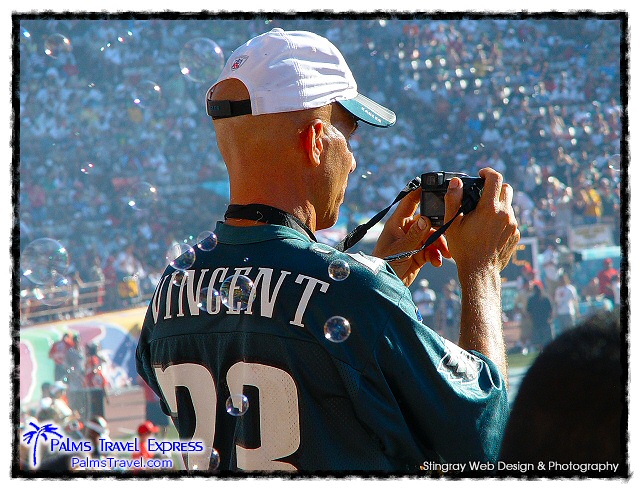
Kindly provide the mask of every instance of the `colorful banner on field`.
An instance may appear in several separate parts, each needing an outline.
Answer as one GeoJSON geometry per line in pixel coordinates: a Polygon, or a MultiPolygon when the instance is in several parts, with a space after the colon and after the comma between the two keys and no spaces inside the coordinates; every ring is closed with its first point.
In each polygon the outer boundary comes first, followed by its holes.
{"type": "Polygon", "coordinates": [[[99,344],[102,355],[107,359],[103,372],[111,388],[122,388],[136,383],[135,350],[141,326],[144,318],[145,308],[137,308],[130,310],[102,314],[94,316],[27,327],[20,330],[19,355],[19,396],[21,405],[38,401],[41,396],[41,387],[44,382],[54,382],[54,363],[48,356],[51,347],[66,332],[79,335],[82,349],[89,343],[99,344]]]}

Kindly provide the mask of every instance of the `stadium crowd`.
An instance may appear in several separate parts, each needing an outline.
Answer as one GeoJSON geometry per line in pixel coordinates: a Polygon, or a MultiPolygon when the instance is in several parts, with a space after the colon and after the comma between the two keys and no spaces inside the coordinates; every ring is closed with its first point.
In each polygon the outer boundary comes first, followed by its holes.
{"type": "Polygon", "coordinates": [[[222,51],[204,56],[211,66],[222,62],[242,41],[274,27],[314,31],[331,39],[344,53],[363,92],[396,111],[399,120],[388,132],[359,131],[353,145],[358,164],[342,208],[340,225],[349,229],[388,205],[408,180],[430,169],[474,173],[488,165],[503,173],[516,191],[514,202],[523,237],[536,236],[542,245],[566,243],[568,229],[578,224],[611,223],[613,244],[619,244],[621,188],[619,167],[623,126],[621,55],[621,19],[591,17],[531,18],[496,16],[458,19],[261,19],[64,19],[46,18],[22,19],[19,32],[19,107],[15,106],[18,135],[20,248],[40,237],[53,237],[65,246],[71,258],[70,272],[85,281],[102,280],[107,284],[103,309],[114,309],[128,304],[115,292],[123,277],[137,276],[142,292],[150,293],[167,262],[168,246],[213,228],[227,207],[226,171],[205,119],[204,94],[214,79],[198,76],[197,59],[188,57],[186,44],[201,37],[215,41],[222,51]]]}

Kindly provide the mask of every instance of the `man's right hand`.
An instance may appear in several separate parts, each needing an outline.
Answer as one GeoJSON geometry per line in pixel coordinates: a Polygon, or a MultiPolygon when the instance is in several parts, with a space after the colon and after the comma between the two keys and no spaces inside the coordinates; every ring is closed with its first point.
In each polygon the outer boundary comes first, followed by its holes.
{"type": "MultiPolygon", "coordinates": [[[[494,361],[502,373],[504,380],[508,379],[506,354],[502,328],[501,283],[500,273],[508,263],[519,240],[520,235],[512,206],[513,189],[507,184],[503,184],[503,179],[501,174],[490,168],[484,168],[478,173],[485,181],[482,195],[475,209],[466,215],[457,216],[445,233],[452,258],[456,261],[461,288],[461,313],[459,347],[468,350],[474,350],[483,354],[494,361]]],[[[445,222],[450,221],[461,206],[463,193],[462,182],[459,178],[452,178],[445,199],[445,222]]]]}
{"type": "MultiPolygon", "coordinates": [[[[501,174],[490,168],[484,168],[478,173],[485,181],[482,195],[474,211],[457,217],[446,232],[446,236],[449,250],[458,267],[459,273],[468,275],[486,268],[495,268],[499,273],[507,265],[520,239],[520,234],[512,206],[513,190],[509,184],[505,184],[501,174]]],[[[445,222],[451,220],[460,207],[463,195],[462,180],[453,177],[445,197],[445,222]]]]}

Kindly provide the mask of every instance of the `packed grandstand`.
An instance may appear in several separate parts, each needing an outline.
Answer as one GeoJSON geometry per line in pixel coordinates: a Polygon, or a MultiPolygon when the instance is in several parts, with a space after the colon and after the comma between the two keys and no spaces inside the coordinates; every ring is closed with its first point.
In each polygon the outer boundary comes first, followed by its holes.
{"type": "MultiPolygon", "coordinates": [[[[16,36],[19,57],[16,112],[19,144],[15,149],[19,186],[20,249],[45,236],[62,245],[68,253],[67,289],[57,293],[65,300],[45,301],[42,286],[20,275],[22,325],[125,308],[147,301],[168,261],[167,252],[172,244],[192,241],[203,231],[213,229],[226,210],[228,195],[226,170],[216,146],[213,128],[204,109],[204,94],[231,51],[248,38],[275,27],[314,31],[329,38],[343,51],[363,92],[396,111],[399,122],[387,131],[360,131],[353,145],[358,165],[349,187],[338,225],[320,236],[330,243],[389,204],[408,180],[429,170],[461,171],[471,174],[488,165],[503,173],[516,191],[514,204],[523,238],[535,240],[539,254],[550,247],[563,258],[596,247],[619,247],[621,226],[621,142],[624,138],[624,27],[617,16],[574,16],[560,17],[496,15],[461,18],[430,17],[306,18],[172,18],[154,17],[98,19],[39,17],[21,19],[16,36]],[[196,42],[215,47],[209,53],[188,53],[196,42]]],[[[578,292],[587,287],[594,271],[577,276],[578,292]]],[[[544,268],[535,260],[533,275],[545,283],[544,268]]]]}

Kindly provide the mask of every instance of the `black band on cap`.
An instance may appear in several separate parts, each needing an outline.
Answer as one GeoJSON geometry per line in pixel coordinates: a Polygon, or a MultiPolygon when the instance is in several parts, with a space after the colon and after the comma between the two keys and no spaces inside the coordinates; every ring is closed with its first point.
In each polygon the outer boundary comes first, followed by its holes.
{"type": "Polygon", "coordinates": [[[207,114],[214,119],[218,119],[250,114],[252,113],[251,104],[251,100],[247,99],[245,100],[236,101],[224,100],[207,100],[207,114]]]}

